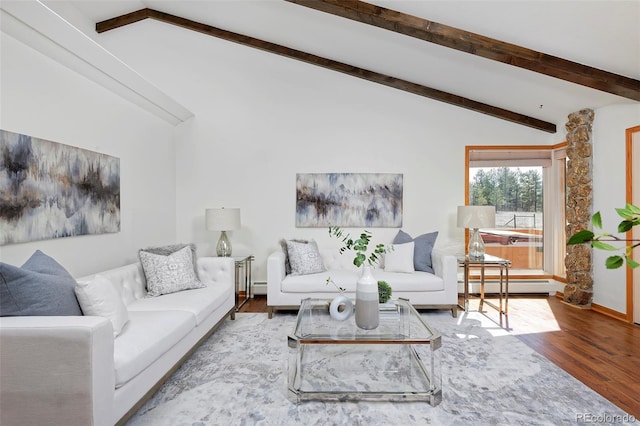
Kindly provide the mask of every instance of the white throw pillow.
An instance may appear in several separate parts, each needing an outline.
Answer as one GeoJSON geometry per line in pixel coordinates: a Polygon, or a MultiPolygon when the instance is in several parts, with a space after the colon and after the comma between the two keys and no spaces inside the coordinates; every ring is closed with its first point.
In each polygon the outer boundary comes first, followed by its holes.
{"type": "Polygon", "coordinates": [[[386,252],[384,261],[385,263],[384,269],[388,272],[414,273],[414,250],[415,242],[408,242],[410,243],[398,244],[393,244],[393,250],[386,252]]]}
{"type": "Polygon", "coordinates": [[[189,289],[202,288],[206,287],[195,275],[193,264],[193,258],[190,248],[187,246],[182,249],[175,252],[169,255],[159,255],[150,253],[140,250],[139,255],[147,283],[147,295],[153,297],[189,289]]]}
{"type": "Polygon", "coordinates": [[[307,243],[298,242],[291,240],[286,241],[289,260],[291,267],[291,275],[303,275],[324,272],[325,268],[316,243],[313,239],[307,243]]]}
{"type": "Polygon", "coordinates": [[[98,316],[107,318],[112,322],[115,336],[119,335],[129,319],[126,307],[120,296],[118,291],[109,279],[97,273],[92,279],[78,281],[75,287],[75,293],[84,315],[89,316],[98,316]]]}

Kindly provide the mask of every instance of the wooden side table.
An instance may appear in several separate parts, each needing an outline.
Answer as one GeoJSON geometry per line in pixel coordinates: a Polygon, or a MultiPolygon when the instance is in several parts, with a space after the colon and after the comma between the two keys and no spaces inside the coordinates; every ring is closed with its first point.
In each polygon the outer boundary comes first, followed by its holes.
{"type": "Polygon", "coordinates": [[[467,255],[458,257],[458,264],[464,268],[464,299],[462,308],[465,312],[469,311],[469,272],[471,268],[480,268],[480,279],[481,289],[479,311],[482,311],[483,305],[485,303],[495,309],[500,313],[500,322],[504,314],[507,328],[508,328],[508,303],[509,281],[509,270],[511,263],[509,260],[490,255],[486,255],[481,259],[475,259],[471,258],[467,255]],[[500,272],[499,301],[499,306],[489,301],[485,301],[485,268],[498,268],[500,272]],[[503,296],[504,298],[504,310],[503,307],[503,296]]]}
{"type": "Polygon", "coordinates": [[[245,256],[232,256],[235,262],[235,292],[236,312],[252,297],[251,292],[252,270],[252,263],[254,259],[254,255],[249,255],[245,256]],[[241,300],[241,292],[245,293],[244,296],[241,300]]]}

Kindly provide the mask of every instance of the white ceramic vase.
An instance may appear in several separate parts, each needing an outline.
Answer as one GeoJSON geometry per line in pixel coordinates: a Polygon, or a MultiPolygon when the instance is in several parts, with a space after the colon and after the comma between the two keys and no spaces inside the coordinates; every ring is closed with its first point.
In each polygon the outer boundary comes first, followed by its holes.
{"type": "Polygon", "coordinates": [[[369,330],[377,328],[379,324],[379,307],[378,288],[377,281],[372,274],[371,266],[364,266],[361,277],[358,279],[356,289],[355,317],[356,325],[362,329],[369,330]]]}
{"type": "Polygon", "coordinates": [[[351,299],[346,296],[341,294],[333,299],[331,303],[329,308],[330,316],[334,319],[341,321],[348,319],[353,313],[353,303],[351,299]]]}

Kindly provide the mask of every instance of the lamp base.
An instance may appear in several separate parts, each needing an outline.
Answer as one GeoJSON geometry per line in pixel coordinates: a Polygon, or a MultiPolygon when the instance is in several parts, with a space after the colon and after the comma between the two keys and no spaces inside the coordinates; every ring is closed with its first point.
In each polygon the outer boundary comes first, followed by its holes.
{"type": "Polygon", "coordinates": [[[479,260],[484,259],[485,255],[485,246],[484,242],[481,237],[478,228],[473,228],[472,236],[471,236],[468,247],[468,255],[470,259],[479,260]]]}
{"type": "Polygon", "coordinates": [[[231,244],[227,236],[226,231],[221,231],[221,233],[216,249],[217,256],[224,257],[230,257],[232,252],[231,244]]]}

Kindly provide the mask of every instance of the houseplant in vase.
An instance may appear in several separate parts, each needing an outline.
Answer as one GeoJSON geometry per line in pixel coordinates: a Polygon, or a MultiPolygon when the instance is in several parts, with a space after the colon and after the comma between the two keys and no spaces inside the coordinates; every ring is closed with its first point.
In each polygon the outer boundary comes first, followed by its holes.
{"type": "Polygon", "coordinates": [[[392,289],[390,285],[385,281],[380,280],[382,281],[378,281],[378,288],[379,302],[380,304],[384,304],[388,302],[391,297],[392,293],[392,289]]]}
{"type": "Polygon", "coordinates": [[[378,263],[380,255],[387,252],[387,247],[383,244],[376,244],[370,249],[372,234],[370,231],[364,230],[357,239],[352,238],[348,233],[345,234],[340,227],[331,226],[329,229],[330,236],[340,239],[343,245],[339,250],[341,254],[349,250],[355,251],[356,254],[353,261],[354,265],[359,268],[362,266],[362,276],[357,280],[356,292],[355,315],[356,325],[360,328],[368,330],[377,328],[379,324],[379,305],[378,282],[372,274],[371,270],[372,266],[378,263]]]}

